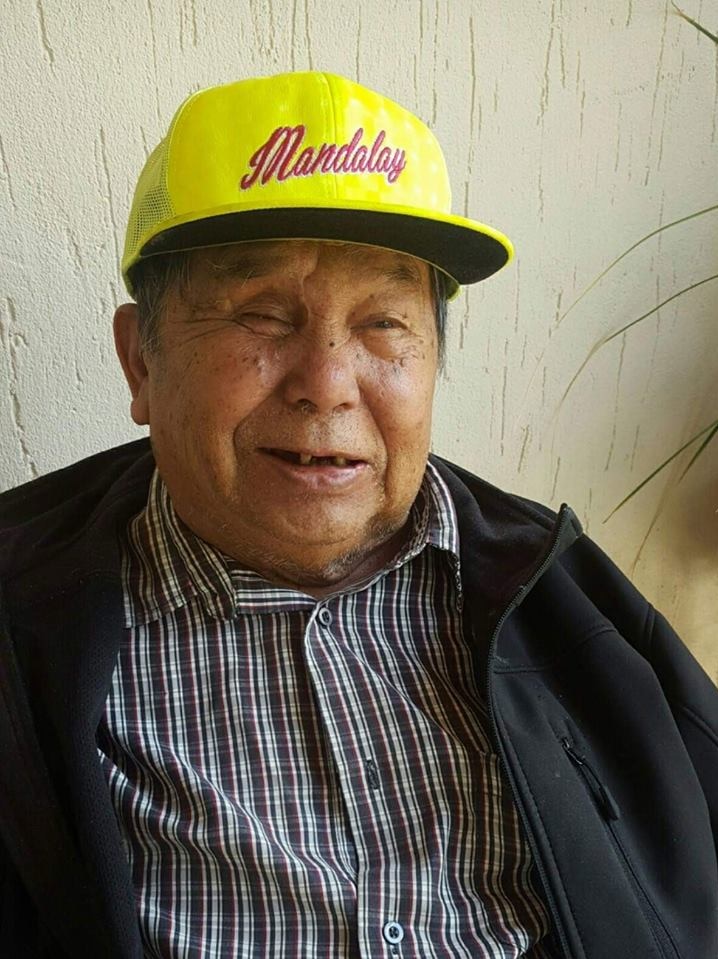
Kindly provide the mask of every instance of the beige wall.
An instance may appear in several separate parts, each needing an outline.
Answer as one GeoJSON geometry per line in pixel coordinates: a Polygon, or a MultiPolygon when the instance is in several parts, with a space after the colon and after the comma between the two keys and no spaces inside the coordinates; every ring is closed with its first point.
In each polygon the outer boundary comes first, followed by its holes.
{"type": "MultiPolygon", "coordinates": [[[[0,98],[0,367],[5,386],[0,395],[0,487],[7,487],[139,434],[128,419],[126,391],[114,358],[109,326],[114,305],[124,297],[117,266],[134,177],[180,101],[190,90],[244,76],[310,67],[342,72],[401,101],[431,124],[444,144],[454,186],[455,208],[507,231],[518,249],[515,264],[453,304],[448,366],[436,399],[435,448],[498,484],[553,504],[570,501],[590,532],[677,626],[713,676],[718,679],[717,442],[681,484],[676,483],[683,462],[651,483],[630,506],[603,524],[612,507],[675,448],[718,415],[716,328],[718,283],[708,283],[675,301],[593,358],[560,411],[559,398],[594,342],[679,290],[715,272],[718,213],[676,227],[637,250],[587,295],[560,326],[558,317],[610,260],[647,231],[717,201],[716,160],[718,73],[715,47],[661,0],[608,0],[600,5],[563,0],[395,0],[292,0],[5,0],[0,37],[3,94],[0,98]]],[[[684,0],[687,12],[718,28],[716,4],[684,0]]]]}

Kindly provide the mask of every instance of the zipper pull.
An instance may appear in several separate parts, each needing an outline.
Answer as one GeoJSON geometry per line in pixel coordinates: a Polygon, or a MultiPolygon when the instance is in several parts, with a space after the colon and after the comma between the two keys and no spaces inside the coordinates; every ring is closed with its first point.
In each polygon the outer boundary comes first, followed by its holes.
{"type": "Polygon", "coordinates": [[[604,817],[609,820],[614,821],[620,819],[620,811],[618,805],[608,789],[601,781],[584,756],[578,753],[567,738],[563,738],[561,742],[563,747],[570,759],[579,769],[604,817]]]}

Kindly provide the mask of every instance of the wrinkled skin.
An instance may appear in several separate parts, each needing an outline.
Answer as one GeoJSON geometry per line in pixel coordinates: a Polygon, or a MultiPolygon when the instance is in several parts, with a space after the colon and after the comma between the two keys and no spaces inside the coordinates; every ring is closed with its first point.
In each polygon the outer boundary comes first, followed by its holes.
{"type": "Polygon", "coordinates": [[[187,289],[171,293],[161,322],[158,348],[144,355],[139,342],[135,304],[120,306],[115,317],[116,346],[132,393],[131,414],[137,424],[148,424],[157,464],[179,516],[198,536],[272,581],[294,586],[318,597],[339,589],[379,569],[400,545],[408,514],[421,482],[429,449],[432,405],[437,369],[437,334],[427,265],[410,257],[376,248],[303,241],[235,245],[196,252],[187,289]],[[300,453],[343,457],[350,462],[295,463],[300,453]]]}

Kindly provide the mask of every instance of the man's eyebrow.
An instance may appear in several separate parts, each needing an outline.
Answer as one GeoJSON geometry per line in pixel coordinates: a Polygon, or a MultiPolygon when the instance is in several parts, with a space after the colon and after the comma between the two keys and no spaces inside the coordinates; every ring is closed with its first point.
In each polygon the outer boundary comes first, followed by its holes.
{"type": "Polygon", "coordinates": [[[423,279],[418,269],[411,264],[405,263],[398,263],[391,268],[380,271],[383,277],[394,282],[413,287],[421,288],[423,285],[423,279]]]}
{"type": "Polygon", "coordinates": [[[371,255],[363,255],[363,250],[355,249],[350,252],[348,259],[353,261],[358,274],[374,278],[387,280],[411,288],[423,288],[423,278],[418,265],[410,260],[397,258],[392,264],[377,263],[371,255]]]}
{"type": "Polygon", "coordinates": [[[235,257],[213,261],[208,259],[207,264],[211,277],[215,279],[238,279],[244,281],[264,276],[275,271],[286,262],[286,258],[278,250],[275,254],[247,252],[235,257]]]}

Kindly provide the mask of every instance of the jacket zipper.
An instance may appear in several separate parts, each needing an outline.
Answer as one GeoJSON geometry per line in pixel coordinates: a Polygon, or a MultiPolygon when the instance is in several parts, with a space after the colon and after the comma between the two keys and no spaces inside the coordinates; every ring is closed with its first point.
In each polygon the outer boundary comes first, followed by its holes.
{"type": "Polygon", "coordinates": [[[512,790],[516,807],[523,824],[525,833],[531,849],[535,866],[541,880],[546,902],[564,959],[571,959],[566,935],[548,881],[547,872],[537,850],[533,832],[522,804],[519,800],[519,792],[516,786],[515,779],[505,759],[505,755],[495,718],[491,693],[491,672],[490,665],[495,652],[498,636],[508,616],[521,602],[555,560],[564,530],[571,521],[571,510],[563,504],[550,549],[545,558],[526,583],[517,590],[499,618],[492,634],[487,655],[486,701],[489,720],[499,752],[498,756],[512,790]]]}
{"type": "Polygon", "coordinates": [[[661,952],[665,956],[678,957],[678,952],[668,931],[660,916],[646,894],[635,872],[614,824],[620,817],[619,807],[608,789],[603,783],[584,754],[580,753],[566,736],[560,741],[571,762],[578,770],[594,799],[604,819],[608,831],[637,899],[643,907],[643,911],[661,952]]]}
{"type": "Polygon", "coordinates": [[[578,769],[593,796],[606,822],[614,821],[620,818],[620,812],[615,800],[596,774],[592,766],[588,764],[585,756],[577,752],[568,739],[564,737],[561,741],[563,748],[572,762],[578,769]]]}

